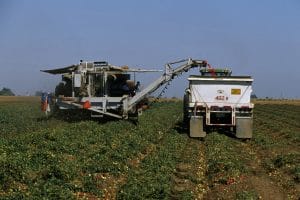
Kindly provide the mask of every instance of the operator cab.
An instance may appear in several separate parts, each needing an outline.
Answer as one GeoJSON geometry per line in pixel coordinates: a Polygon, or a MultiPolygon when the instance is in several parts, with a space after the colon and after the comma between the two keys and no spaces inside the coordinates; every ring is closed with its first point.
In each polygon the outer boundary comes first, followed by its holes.
{"type": "Polygon", "coordinates": [[[132,81],[131,79],[131,75],[126,73],[117,73],[113,74],[110,74],[107,78],[106,85],[107,83],[107,90],[108,96],[115,97],[119,97],[125,95],[133,96],[135,95],[135,91],[137,88],[137,86],[133,79],[132,81]]]}

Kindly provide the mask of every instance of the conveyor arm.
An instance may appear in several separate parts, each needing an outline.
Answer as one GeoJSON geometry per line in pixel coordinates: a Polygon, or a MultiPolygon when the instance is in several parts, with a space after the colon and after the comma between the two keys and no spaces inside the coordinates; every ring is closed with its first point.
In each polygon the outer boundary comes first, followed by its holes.
{"type": "Polygon", "coordinates": [[[190,58],[188,59],[182,60],[175,62],[171,63],[167,63],[165,67],[165,72],[163,75],[153,82],[148,86],[138,93],[128,101],[128,110],[132,109],[133,107],[134,106],[148,95],[155,91],[156,90],[161,86],[170,81],[175,77],[183,72],[187,72],[188,71],[192,68],[199,67],[206,67],[207,63],[207,61],[203,60],[194,60],[190,58]],[[172,65],[180,65],[175,68],[173,70],[172,65]]]}

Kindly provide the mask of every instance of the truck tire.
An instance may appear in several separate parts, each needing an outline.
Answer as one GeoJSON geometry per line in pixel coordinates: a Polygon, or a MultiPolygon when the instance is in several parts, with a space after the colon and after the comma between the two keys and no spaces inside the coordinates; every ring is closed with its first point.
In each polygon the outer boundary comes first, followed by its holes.
{"type": "Polygon", "coordinates": [[[193,137],[204,138],[206,135],[206,131],[204,129],[204,125],[203,116],[192,116],[189,121],[189,136],[195,138],[193,137]]]}
{"type": "Polygon", "coordinates": [[[184,125],[188,127],[189,123],[189,115],[188,111],[189,101],[189,94],[187,93],[185,93],[183,99],[183,121],[184,125]]]}
{"type": "Polygon", "coordinates": [[[236,123],[235,134],[237,138],[245,139],[249,139],[252,138],[253,126],[253,118],[251,117],[236,117],[236,123]]]}

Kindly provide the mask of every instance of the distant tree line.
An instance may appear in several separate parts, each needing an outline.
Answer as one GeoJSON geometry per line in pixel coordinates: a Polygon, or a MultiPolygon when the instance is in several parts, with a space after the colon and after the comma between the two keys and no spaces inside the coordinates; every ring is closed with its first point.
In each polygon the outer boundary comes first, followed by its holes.
{"type": "Polygon", "coordinates": [[[0,90],[0,96],[15,96],[15,95],[11,90],[11,89],[5,87],[4,86],[2,90],[0,90]]]}
{"type": "Polygon", "coordinates": [[[259,98],[255,95],[257,94],[251,94],[251,99],[256,99],[259,98]]]}
{"type": "Polygon", "coordinates": [[[42,96],[43,92],[44,91],[36,91],[34,95],[35,96],[42,96]]]}

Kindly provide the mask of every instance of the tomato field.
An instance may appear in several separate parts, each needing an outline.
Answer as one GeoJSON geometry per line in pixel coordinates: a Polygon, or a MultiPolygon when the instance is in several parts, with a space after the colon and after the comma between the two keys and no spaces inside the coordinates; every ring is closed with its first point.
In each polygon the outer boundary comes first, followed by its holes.
{"type": "Polygon", "coordinates": [[[152,199],[300,199],[300,104],[287,102],[279,104],[270,102],[266,103],[262,102],[255,104],[254,117],[254,135],[252,139],[246,141],[237,139],[227,133],[217,132],[209,133],[204,140],[189,138],[182,123],[182,102],[178,101],[163,102],[155,103],[140,116],[138,124],[124,120],[92,120],[83,113],[59,113],[47,118],[39,110],[40,106],[38,100],[31,99],[27,101],[0,101],[0,199],[152,199]]]}

